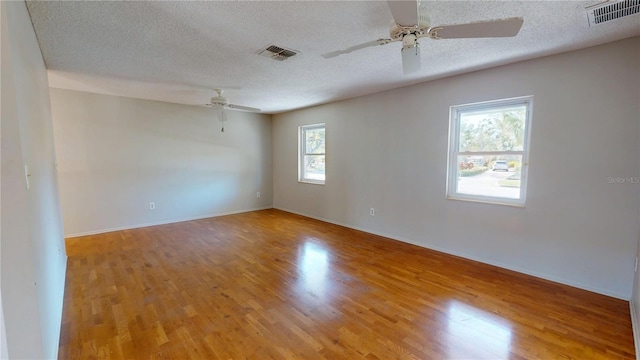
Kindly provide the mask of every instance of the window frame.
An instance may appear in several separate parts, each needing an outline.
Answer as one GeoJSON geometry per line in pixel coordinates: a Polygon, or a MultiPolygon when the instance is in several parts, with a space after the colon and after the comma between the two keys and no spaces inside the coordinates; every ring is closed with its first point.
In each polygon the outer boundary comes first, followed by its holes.
{"type": "Polygon", "coordinates": [[[324,185],[326,181],[326,123],[316,123],[318,124],[303,125],[298,127],[298,182],[302,183],[306,183],[320,185],[324,185]],[[306,177],[305,167],[304,160],[305,162],[305,157],[310,155],[318,156],[319,155],[324,156],[325,162],[325,179],[323,180],[313,179],[306,177]],[[325,152],[321,154],[315,153],[306,153],[306,139],[305,135],[307,130],[314,130],[316,129],[324,129],[325,133],[325,152]]]}
{"type": "Polygon", "coordinates": [[[449,147],[447,165],[446,198],[450,199],[521,207],[525,207],[527,190],[530,146],[531,123],[534,95],[525,96],[466,104],[451,106],[449,120],[449,147]],[[473,112],[489,111],[523,104],[526,108],[522,151],[460,151],[459,145],[460,139],[460,122],[461,114],[473,112]],[[522,156],[520,179],[520,193],[517,199],[505,197],[459,193],[457,189],[458,183],[458,156],[473,156],[495,155],[511,155],[522,156]]]}

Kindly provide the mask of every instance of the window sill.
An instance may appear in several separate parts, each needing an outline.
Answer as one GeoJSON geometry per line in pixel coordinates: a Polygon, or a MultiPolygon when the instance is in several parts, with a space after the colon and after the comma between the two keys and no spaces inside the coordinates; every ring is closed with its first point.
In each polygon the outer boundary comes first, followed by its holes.
{"type": "Polygon", "coordinates": [[[301,183],[311,184],[318,185],[325,185],[325,181],[314,180],[304,179],[299,179],[298,182],[301,183]]]}
{"type": "Polygon", "coordinates": [[[502,201],[501,199],[493,198],[482,198],[468,197],[452,196],[447,196],[447,200],[461,201],[479,203],[487,204],[492,205],[498,205],[514,207],[519,208],[524,208],[525,204],[522,202],[502,201]]]}

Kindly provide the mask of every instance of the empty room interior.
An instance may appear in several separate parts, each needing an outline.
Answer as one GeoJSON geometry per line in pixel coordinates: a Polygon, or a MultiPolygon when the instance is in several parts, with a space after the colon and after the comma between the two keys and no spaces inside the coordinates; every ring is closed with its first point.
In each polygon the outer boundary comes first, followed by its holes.
{"type": "Polygon", "coordinates": [[[640,359],[640,281],[637,274],[640,237],[640,0],[595,1],[233,1],[97,2],[1,1],[1,314],[1,359],[640,359]]]}

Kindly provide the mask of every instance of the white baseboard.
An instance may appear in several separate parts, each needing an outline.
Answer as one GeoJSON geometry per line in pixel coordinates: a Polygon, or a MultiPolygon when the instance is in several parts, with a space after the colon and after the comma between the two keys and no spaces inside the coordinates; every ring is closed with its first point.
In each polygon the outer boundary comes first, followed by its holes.
{"type": "Polygon", "coordinates": [[[274,206],[273,208],[322,221],[388,238],[394,240],[403,242],[444,253],[498,267],[539,278],[566,285],[619,299],[627,301],[630,300],[628,295],[614,292],[604,289],[595,287],[546,274],[491,260],[482,258],[455,250],[434,246],[428,246],[422,243],[409,239],[402,238],[394,235],[379,232],[368,229],[355,226],[299,212],[282,207],[274,206]]]}
{"type": "Polygon", "coordinates": [[[269,209],[273,207],[269,206],[268,207],[264,207],[241,210],[229,212],[217,213],[185,218],[171,219],[155,222],[138,224],[102,229],[78,233],[65,234],[65,238],[68,238],[84,236],[93,235],[111,232],[116,231],[132,229],[174,223],[196,220],[235,214],[269,209]]]}
{"type": "Polygon", "coordinates": [[[640,360],[640,330],[637,315],[633,301],[629,302],[630,306],[630,310],[632,326],[633,334],[635,349],[636,356],[636,360],[640,360]]]}

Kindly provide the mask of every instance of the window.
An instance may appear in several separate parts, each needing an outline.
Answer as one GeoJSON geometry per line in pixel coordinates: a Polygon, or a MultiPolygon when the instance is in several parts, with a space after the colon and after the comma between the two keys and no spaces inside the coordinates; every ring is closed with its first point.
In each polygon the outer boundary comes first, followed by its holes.
{"type": "Polygon", "coordinates": [[[299,151],[299,181],[318,184],[325,184],[325,124],[315,124],[315,125],[300,126],[299,151]]]}
{"type": "Polygon", "coordinates": [[[529,143],[529,136],[533,96],[454,106],[450,110],[450,132],[447,189],[447,198],[454,199],[476,201],[521,206],[525,204],[529,143]]]}

